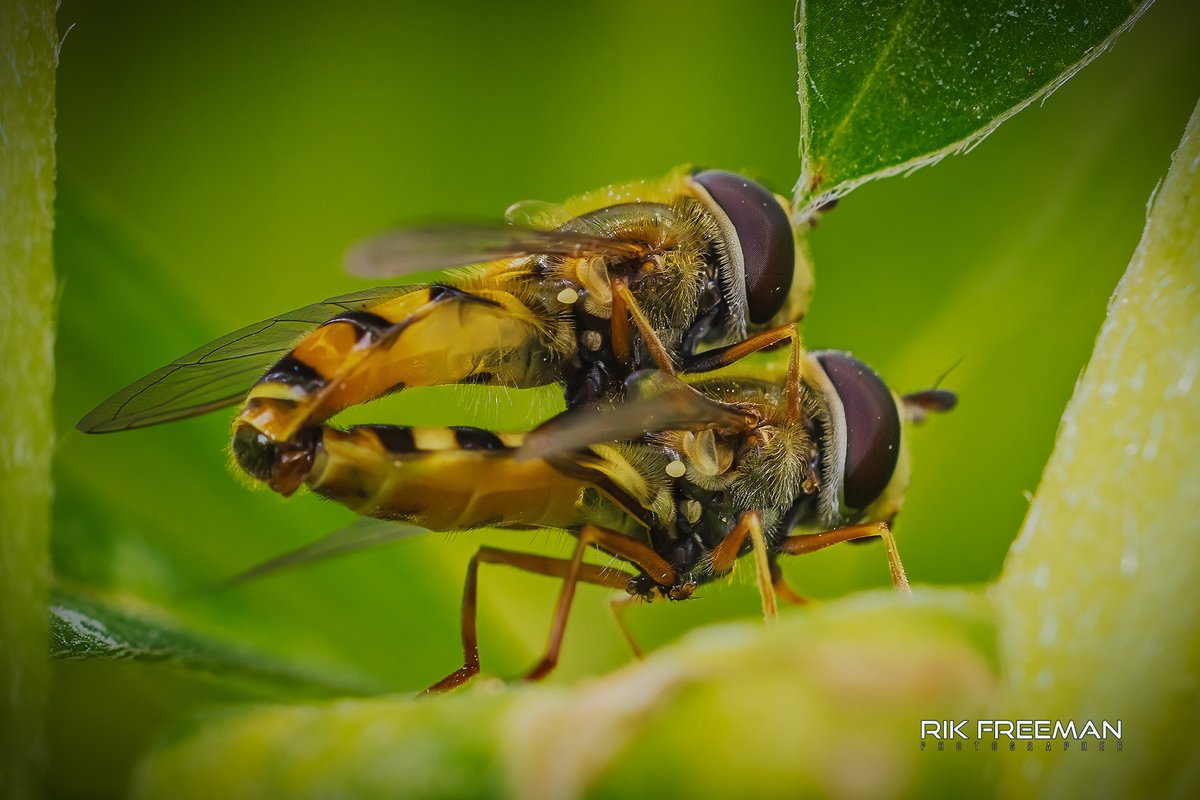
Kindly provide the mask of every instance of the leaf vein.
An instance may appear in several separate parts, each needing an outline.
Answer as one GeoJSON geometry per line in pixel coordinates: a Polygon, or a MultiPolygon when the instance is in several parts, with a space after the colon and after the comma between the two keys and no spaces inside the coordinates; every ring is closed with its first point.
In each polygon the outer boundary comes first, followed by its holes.
{"type": "Polygon", "coordinates": [[[897,41],[904,32],[915,10],[922,4],[920,0],[915,0],[909,4],[902,17],[897,23],[890,38],[880,51],[874,66],[867,75],[849,108],[832,133],[826,143],[826,154],[833,152],[833,145],[845,129],[866,95],[870,90],[876,77],[882,70],[883,66],[889,58],[897,41]]]}

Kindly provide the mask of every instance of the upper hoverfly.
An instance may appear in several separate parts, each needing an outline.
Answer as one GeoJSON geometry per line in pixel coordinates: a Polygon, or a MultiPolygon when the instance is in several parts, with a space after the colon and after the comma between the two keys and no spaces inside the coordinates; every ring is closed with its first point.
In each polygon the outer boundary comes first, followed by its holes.
{"type": "Polygon", "coordinates": [[[285,495],[297,488],[300,465],[287,466],[294,442],[341,410],[407,387],[462,383],[523,387],[561,383],[569,406],[618,395],[625,377],[644,365],[688,371],[703,347],[730,345],[752,333],[797,320],[803,313],[812,281],[807,260],[793,238],[787,201],[741,175],[715,170],[678,170],[660,180],[613,186],[575,198],[560,206],[522,204],[509,211],[528,225],[453,225],[397,230],[363,242],[348,253],[347,266],[354,273],[375,278],[472,264],[436,283],[377,288],[334,298],[243,328],[186,355],[114,394],[78,423],[82,432],[110,432],[157,424],[245,401],[235,427],[233,451],[243,470],[285,495]]]}

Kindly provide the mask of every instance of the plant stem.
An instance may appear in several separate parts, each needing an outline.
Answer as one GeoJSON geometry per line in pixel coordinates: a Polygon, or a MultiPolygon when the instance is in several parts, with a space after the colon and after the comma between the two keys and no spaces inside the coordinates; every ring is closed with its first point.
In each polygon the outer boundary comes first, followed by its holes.
{"type": "Polygon", "coordinates": [[[0,364],[0,506],[4,523],[0,535],[0,796],[15,798],[39,796],[46,757],[43,719],[48,688],[47,605],[49,572],[48,553],[53,435],[52,410],[55,281],[51,253],[55,163],[54,140],[54,78],[58,43],[54,19],[55,5],[49,0],[0,0],[0,171],[0,364]]]}
{"type": "MultiPolygon", "coordinates": [[[[997,590],[1008,697],[999,719],[1123,721],[1124,752],[1073,754],[1044,751],[1044,741],[1011,763],[1007,787],[1010,796],[1185,796],[1200,783],[1200,746],[1188,732],[1200,707],[1200,535],[1200,392],[1195,385],[1200,365],[1200,111],[1198,105],[1151,208],[1140,244],[1112,299],[1093,354],[1063,418],[1053,452],[1019,538],[1011,551],[997,590]]],[[[1110,736],[1105,750],[1116,751],[1116,740],[1110,736]]]]}

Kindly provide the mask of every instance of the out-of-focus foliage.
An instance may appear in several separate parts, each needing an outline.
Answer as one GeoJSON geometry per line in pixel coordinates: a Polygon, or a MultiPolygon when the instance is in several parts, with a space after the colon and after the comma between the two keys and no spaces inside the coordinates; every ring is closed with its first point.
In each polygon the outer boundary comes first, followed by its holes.
{"type": "Polygon", "coordinates": [[[768,627],[746,624],[701,630],[649,660],[572,688],[532,687],[497,692],[496,687],[479,686],[454,696],[422,700],[386,699],[294,707],[276,706],[218,718],[167,744],[144,765],[135,784],[138,797],[278,796],[441,797],[646,797],[668,792],[695,798],[824,796],[884,797],[968,794],[978,777],[978,764],[948,753],[920,753],[917,719],[981,714],[997,690],[994,632],[990,604],[976,593],[924,590],[911,600],[889,591],[850,597],[768,627]]]}
{"type": "MultiPolygon", "coordinates": [[[[109,392],[208,340],[246,323],[362,286],[338,272],[341,249],[360,236],[407,220],[498,217],[510,202],[532,196],[553,200],[615,180],[660,174],[682,161],[744,170],[786,190],[799,170],[791,2],[733,6],[678,3],[547,4],[520,12],[498,5],[361,3],[353,12],[317,4],[165,4],[146,1],[115,4],[64,3],[59,27],[75,25],[61,55],[58,147],[64,175],[56,244],[63,282],[55,423],[63,431],[109,392]]],[[[804,335],[809,346],[852,349],[902,391],[925,387],[961,358],[946,384],[961,394],[961,407],[916,432],[914,483],[897,531],[910,574],[918,584],[979,582],[995,578],[1049,453],[1058,419],[1103,316],[1105,302],[1139,236],[1147,197],[1164,168],[1199,88],[1198,16],[1179,0],[1156,5],[1115,47],[1040,107],[1017,116],[966,157],[907,178],[868,185],[852,195],[811,234],[818,284],[804,335]]],[[[392,689],[415,691],[458,664],[457,616],[463,569],[480,543],[565,553],[565,542],[551,534],[431,535],[214,596],[195,591],[346,524],[350,515],[334,506],[251,491],[226,468],[227,413],[103,438],[66,433],[56,463],[54,567],[71,584],[168,610],[179,626],[324,672],[353,669],[392,689]]],[[[59,791],[115,793],[152,737],[188,710],[234,699],[227,685],[165,667],[78,661],[58,666],[52,718],[54,777],[59,791]]],[[[499,569],[482,573],[480,631],[485,672],[510,677],[528,667],[546,636],[555,583],[499,569]]],[[[346,416],[350,421],[526,426],[553,404],[552,393],[498,395],[476,388],[409,392],[346,416]]],[[[651,650],[699,624],[758,614],[753,584],[737,579],[684,604],[657,604],[630,614],[633,629],[651,650]]],[[[630,658],[597,589],[579,593],[556,682],[607,671],[630,658]]],[[[792,582],[820,598],[888,584],[880,547],[847,545],[786,565],[792,582]]]]}
{"type": "Polygon", "coordinates": [[[947,0],[909,0],[887,3],[865,3],[854,0],[798,0],[796,24],[800,73],[802,170],[796,191],[798,217],[807,218],[811,203],[836,198],[868,180],[915,168],[971,146],[1018,110],[1056,88],[1103,51],[1150,5],[1150,1],[1131,4],[1123,0],[1074,0],[1051,3],[1004,0],[964,3],[947,0]]]}

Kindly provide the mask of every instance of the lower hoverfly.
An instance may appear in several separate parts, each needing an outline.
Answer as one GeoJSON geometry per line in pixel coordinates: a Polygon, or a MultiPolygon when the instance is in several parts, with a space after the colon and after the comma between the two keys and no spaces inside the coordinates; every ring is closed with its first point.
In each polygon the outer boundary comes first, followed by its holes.
{"type": "MultiPolygon", "coordinates": [[[[862,362],[838,350],[804,353],[793,339],[785,375],[749,377],[737,361],[717,374],[687,383],[663,371],[645,371],[631,375],[624,400],[573,407],[528,433],[496,433],[475,428],[419,428],[366,424],[342,430],[322,425],[305,440],[310,466],[301,479],[312,491],[367,516],[443,531],[485,527],[562,529],[577,539],[572,558],[564,559],[484,546],[471,559],[464,587],[462,617],[463,666],[430,687],[431,692],[449,690],[471,679],[480,669],[476,622],[478,568],[484,563],[503,564],[563,580],[546,651],[526,677],[540,679],[555,666],[577,582],[586,582],[625,592],[629,600],[688,599],[698,587],[730,572],[739,556],[753,553],[765,615],[774,615],[776,598],[804,602],[783,580],[777,558],[813,552],[841,542],[879,537],[885,542],[893,584],[907,590],[907,581],[890,529],[909,481],[906,424],[954,406],[954,394],[934,389],[898,397],[862,362]],[[583,560],[589,547],[616,558],[632,570],[599,566],[583,560]]],[[[368,528],[290,553],[246,573],[250,577],[406,535],[402,525],[388,533],[368,528]]],[[[750,350],[781,338],[763,335],[749,341],[750,350]]]]}

